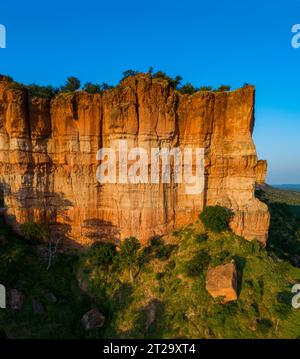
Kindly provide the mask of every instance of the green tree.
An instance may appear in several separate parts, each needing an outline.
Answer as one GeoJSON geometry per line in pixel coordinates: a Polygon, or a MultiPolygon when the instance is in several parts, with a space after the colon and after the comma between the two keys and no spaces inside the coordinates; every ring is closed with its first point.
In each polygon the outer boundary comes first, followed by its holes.
{"type": "Polygon", "coordinates": [[[135,276],[134,277],[134,272],[138,273],[140,269],[140,267],[142,263],[142,257],[139,252],[139,250],[141,247],[140,243],[137,238],[133,237],[129,237],[129,238],[124,239],[120,246],[120,250],[118,258],[119,260],[119,265],[120,269],[124,269],[129,271],[129,275],[132,282],[133,281],[135,276]]]}
{"type": "Polygon", "coordinates": [[[175,89],[178,89],[181,83],[182,79],[182,77],[178,75],[174,78],[171,77],[166,74],[165,72],[161,71],[156,71],[158,72],[154,73],[152,77],[162,79],[168,81],[169,85],[175,89]]]}
{"type": "Polygon", "coordinates": [[[227,208],[217,205],[215,206],[209,206],[204,209],[202,213],[199,214],[199,217],[202,222],[207,230],[211,230],[213,232],[219,233],[228,229],[228,225],[231,218],[231,213],[227,208]]]}
{"type": "Polygon", "coordinates": [[[152,66],[150,67],[149,68],[148,73],[150,76],[151,77],[152,77],[154,69],[152,66]]]}
{"type": "Polygon", "coordinates": [[[88,82],[84,85],[83,90],[90,94],[102,93],[100,92],[102,92],[101,87],[102,86],[98,84],[94,84],[92,83],[88,82]]]}
{"type": "Polygon", "coordinates": [[[197,90],[200,91],[210,91],[208,92],[212,91],[212,87],[210,86],[202,86],[197,90]]]}
{"type": "Polygon", "coordinates": [[[199,90],[190,83],[186,83],[186,84],[180,87],[180,92],[184,94],[192,94],[198,91],[199,90]]]}
{"type": "Polygon", "coordinates": [[[64,86],[61,87],[61,91],[64,92],[74,92],[80,88],[81,84],[80,80],[78,78],[74,77],[68,77],[66,81],[64,86]]]}
{"type": "Polygon", "coordinates": [[[46,225],[42,223],[31,222],[27,222],[20,225],[21,232],[25,239],[33,241],[43,241],[47,239],[48,231],[48,229],[46,225]]]}
{"type": "Polygon", "coordinates": [[[30,95],[33,97],[50,98],[54,96],[58,93],[59,90],[49,85],[50,86],[41,86],[35,84],[31,84],[26,86],[27,90],[28,89],[30,95]]]}
{"type": "Polygon", "coordinates": [[[185,263],[185,272],[188,277],[193,277],[198,276],[205,270],[206,270],[209,264],[211,258],[210,258],[209,254],[205,250],[201,250],[193,256],[191,260],[185,263]]]}
{"type": "Polygon", "coordinates": [[[100,90],[103,91],[107,91],[113,88],[113,86],[108,84],[104,82],[100,85],[100,90]]]}
{"type": "Polygon", "coordinates": [[[215,91],[216,92],[227,92],[231,90],[231,86],[226,85],[222,85],[218,87],[215,91]]]}
{"type": "Polygon", "coordinates": [[[170,257],[172,253],[177,247],[176,245],[169,244],[165,244],[162,238],[158,236],[155,236],[151,238],[150,243],[150,250],[153,256],[161,260],[165,260],[169,258],[170,257]]]}
{"type": "Polygon", "coordinates": [[[97,243],[93,244],[90,250],[90,258],[93,264],[104,268],[107,269],[109,265],[111,265],[117,253],[116,251],[116,247],[113,243],[109,242],[104,242],[106,243],[97,243]]]}
{"type": "Polygon", "coordinates": [[[176,89],[178,89],[180,87],[182,79],[184,79],[179,75],[178,75],[173,79],[172,79],[171,83],[172,84],[170,85],[176,89]]]}
{"type": "Polygon", "coordinates": [[[123,75],[122,80],[125,80],[123,79],[133,76],[135,76],[140,72],[133,70],[130,69],[125,71],[121,74],[123,75]]]}

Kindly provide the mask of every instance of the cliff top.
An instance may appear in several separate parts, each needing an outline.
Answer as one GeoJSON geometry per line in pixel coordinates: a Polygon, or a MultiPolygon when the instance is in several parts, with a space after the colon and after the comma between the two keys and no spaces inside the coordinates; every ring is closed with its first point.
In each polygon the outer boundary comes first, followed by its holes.
{"type": "Polygon", "coordinates": [[[210,86],[195,87],[189,83],[182,85],[181,82],[182,78],[178,76],[174,79],[159,71],[153,75],[150,73],[135,73],[131,75],[123,77],[116,86],[111,86],[105,83],[99,84],[86,83],[82,88],[80,82],[77,78],[73,77],[68,78],[65,85],[56,88],[51,86],[40,86],[35,84],[27,85],[14,81],[10,76],[0,75],[0,89],[8,91],[26,91],[31,97],[52,98],[60,96],[67,96],[72,95],[75,93],[87,93],[91,95],[100,95],[102,96],[108,93],[113,93],[118,92],[127,87],[134,87],[143,82],[146,86],[153,85],[153,86],[158,85],[163,88],[167,88],[174,92],[180,96],[192,96],[199,93],[208,93],[217,96],[221,94],[238,92],[247,89],[254,93],[255,89],[255,86],[247,83],[242,87],[232,90],[230,86],[222,85],[215,89],[210,86]]]}

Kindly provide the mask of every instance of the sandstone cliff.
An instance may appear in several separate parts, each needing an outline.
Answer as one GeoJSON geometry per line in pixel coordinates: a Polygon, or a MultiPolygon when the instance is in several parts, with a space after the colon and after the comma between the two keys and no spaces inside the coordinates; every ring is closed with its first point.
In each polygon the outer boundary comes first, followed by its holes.
{"type": "Polygon", "coordinates": [[[29,97],[26,90],[6,90],[0,82],[0,182],[5,195],[6,217],[18,229],[18,224],[31,220],[46,220],[51,223],[53,235],[63,234],[68,238],[80,244],[87,244],[92,241],[104,238],[120,239],[133,234],[144,243],[153,235],[166,233],[173,229],[194,221],[204,206],[218,204],[231,208],[235,214],[231,224],[234,231],[250,240],[256,238],[262,242],[266,241],[269,222],[269,214],[267,206],[254,197],[255,182],[263,183],[266,172],[266,163],[257,160],[255,146],[251,137],[254,124],[254,88],[250,86],[228,93],[199,92],[193,95],[183,95],[172,89],[167,82],[144,75],[126,78],[118,87],[103,94],[92,95],[82,92],[58,95],[51,100],[29,97]],[[182,185],[171,182],[167,184],[99,184],[96,179],[96,171],[99,164],[95,157],[99,148],[112,146],[116,139],[126,139],[131,147],[139,146],[149,149],[153,147],[199,147],[205,149],[205,191],[200,195],[186,195],[182,185]]]}

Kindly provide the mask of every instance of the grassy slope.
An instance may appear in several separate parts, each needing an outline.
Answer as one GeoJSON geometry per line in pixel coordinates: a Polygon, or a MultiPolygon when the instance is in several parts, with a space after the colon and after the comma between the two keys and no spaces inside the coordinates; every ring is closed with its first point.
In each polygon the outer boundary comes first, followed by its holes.
{"type": "Polygon", "coordinates": [[[1,248],[0,281],[9,288],[17,288],[26,294],[25,308],[19,314],[8,310],[0,310],[0,327],[10,337],[72,337],[171,338],[295,338],[300,337],[300,310],[293,309],[291,305],[291,288],[294,283],[300,283],[300,269],[296,267],[298,263],[298,233],[300,226],[297,217],[297,208],[300,203],[300,198],[287,192],[267,188],[266,192],[258,192],[259,196],[269,203],[272,215],[270,241],[267,249],[263,249],[255,242],[249,242],[229,232],[218,235],[210,234],[208,240],[198,235],[204,232],[201,223],[188,226],[165,238],[165,242],[177,243],[168,259],[159,259],[152,250],[148,250],[147,261],[132,283],[126,271],[119,273],[112,269],[104,271],[90,263],[88,255],[59,255],[55,263],[50,270],[46,272],[46,260],[36,255],[31,246],[25,245],[23,241],[11,232],[2,224],[0,229],[10,240],[9,244],[1,248]],[[239,301],[222,305],[219,300],[213,300],[205,289],[205,271],[191,279],[185,274],[186,263],[200,250],[205,250],[211,258],[211,266],[235,259],[239,270],[239,301]],[[82,330],[80,320],[83,313],[96,305],[106,314],[107,320],[105,327],[87,333],[82,330]],[[31,297],[40,300],[45,305],[45,313],[41,315],[34,314],[31,307],[31,297]],[[76,275],[88,285],[88,295],[83,293],[78,287],[76,275]],[[56,304],[48,302],[43,295],[49,292],[54,293],[58,300],[56,304]]]}

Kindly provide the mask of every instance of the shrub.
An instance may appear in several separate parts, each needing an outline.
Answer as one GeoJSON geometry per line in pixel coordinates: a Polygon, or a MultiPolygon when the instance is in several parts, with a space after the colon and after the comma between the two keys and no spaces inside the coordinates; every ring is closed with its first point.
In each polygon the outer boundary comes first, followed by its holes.
{"type": "Polygon", "coordinates": [[[174,260],[170,260],[165,267],[166,272],[169,272],[174,270],[176,266],[176,262],[174,260]]]}
{"type": "Polygon", "coordinates": [[[232,256],[228,250],[226,250],[219,253],[219,254],[210,261],[210,265],[214,267],[220,265],[230,262],[232,260],[232,256]]]}
{"type": "Polygon", "coordinates": [[[64,86],[61,87],[61,91],[64,92],[74,92],[80,88],[81,84],[79,79],[75,77],[68,77],[66,81],[64,86]]]}
{"type": "Polygon", "coordinates": [[[151,236],[150,242],[150,246],[153,248],[158,247],[163,245],[164,243],[161,237],[159,236],[153,236],[152,238],[151,236]]]}
{"type": "Polygon", "coordinates": [[[179,89],[181,93],[186,94],[193,94],[199,90],[190,83],[186,83],[185,85],[181,86],[181,88],[179,89]]]}
{"type": "Polygon", "coordinates": [[[133,237],[128,237],[130,238],[123,239],[125,240],[121,243],[119,256],[122,258],[122,262],[125,267],[130,266],[131,264],[135,259],[137,255],[137,253],[141,246],[140,243],[137,238],[133,237]]]}
{"type": "Polygon", "coordinates": [[[150,76],[151,77],[152,77],[154,68],[152,66],[150,67],[149,68],[148,73],[150,76]]]}
{"type": "Polygon", "coordinates": [[[199,233],[201,234],[197,234],[195,238],[196,242],[200,243],[203,242],[207,241],[208,239],[208,234],[206,233],[199,233]]]}
{"type": "Polygon", "coordinates": [[[124,79],[132,76],[136,76],[139,72],[138,71],[130,70],[130,69],[125,71],[121,74],[123,75],[122,80],[124,80],[124,79]]]}
{"type": "Polygon", "coordinates": [[[30,95],[33,97],[50,98],[54,96],[58,93],[59,90],[49,85],[50,86],[40,86],[35,84],[31,84],[25,87],[28,89],[30,95]]]}
{"type": "Polygon", "coordinates": [[[129,271],[130,278],[132,282],[134,278],[133,271],[135,270],[139,272],[141,265],[145,262],[145,257],[142,253],[138,253],[141,246],[137,238],[133,237],[126,238],[121,244],[120,251],[118,257],[118,265],[120,270],[124,269],[129,271]]]}
{"type": "Polygon", "coordinates": [[[199,214],[199,218],[202,222],[207,230],[211,230],[213,232],[219,233],[228,229],[228,224],[231,218],[231,214],[229,210],[221,206],[215,205],[217,206],[209,206],[204,209],[202,213],[199,214]]]}
{"type": "Polygon", "coordinates": [[[155,278],[156,280],[160,280],[164,277],[165,273],[163,272],[158,272],[157,274],[156,272],[155,278]]]}
{"type": "Polygon", "coordinates": [[[0,81],[5,82],[12,82],[14,81],[12,77],[7,75],[1,74],[0,75],[0,81]]]}
{"type": "Polygon", "coordinates": [[[165,244],[163,240],[158,236],[154,236],[156,237],[152,237],[150,241],[150,250],[153,256],[161,260],[165,260],[169,258],[172,252],[177,246],[175,245],[169,244],[165,244]]]}
{"type": "Polygon", "coordinates": [[[185,263],[185,272],[188,277],[194,277],[199,275],[208,267],[210,260],[210,258],[209,254],[205,250],[201,250],[196,254],[194,256],[190,261],[185,263]]]}
{"type": "Polygon", "coordinates": [[[116,247],[113,243],[109,242],[104,242],[106,243],[97,243],[93,244],[90,250],[91,254],[91,258],[92,262],[99,266],[107,268],[110,264],[112,264],[115,257],[117,253],[116,251],[116,247]]]}
{"type": "Polygon", "coordinates": [[[48,230],[45,224],[41,223],[30,222],[26,222],[26,223],[21,224],[21,232],[25,239],[30,240],[38,241],[47,239],[46,238],[48,233],[48,230]]]}
{"type": "Polygon", "coordinates": [[[226,85],[222,85],[218,87],[215,91],[216,92],[226,92],[230,91],[231,87],[231,86],[226,85]]]}
{"type": "Polygon", "coordinates": [[[212,91],[212,87],[210,86],[202,86],[197,90],[200,91],[212,91]]]}
{"type": "Polygon", "coordinates": [[[5,87],[9,90],[20,90],[24,89],[24,85],[21,83],[14,81],[10,82],[7,82],[5,83],[5,87]]]}
{"type": "Polygon", "coordinates": [[[162,71],[157,71],[159,72],[154,73],[152,77],[155,78],[157,78],[165,80],[169,83],[169,85],[175,89],[178,89],[182,80],[182,77],[178,75],[174,78],[172,78],[166,74],[166,73],[162,71]]]}
{"type": "Polygon", "coordinates": [[[101,85],[97,84],[93,84],[89,82],[88,82],[84,85],[83,90],[86,92],[90,94],[92,94],[101,93],[102,92],[101,87],[101,85]]]}
{"type": "Polygon", "coordinates": [[[115,87],[113,86],[108,84],[104,82],[100,85],[100,90],[103,91],[107,91],[115,87]]]}
{"type": "Polygon", "coordinates": [[[266,334],[272,329],[273,325],[272,321],[270,319],[266,318],[261,318],[263,319],[257,319],[257,328],[260,333],[265,334],[266,334]]]}

